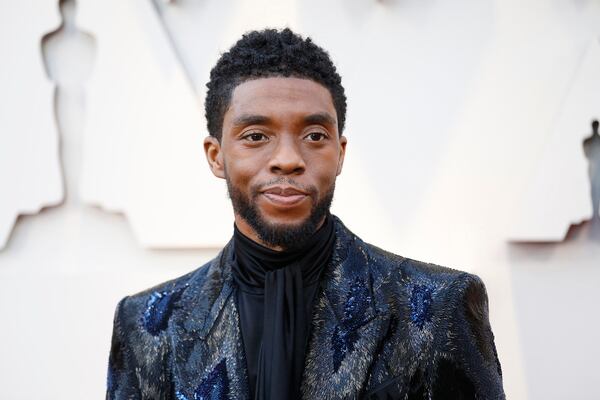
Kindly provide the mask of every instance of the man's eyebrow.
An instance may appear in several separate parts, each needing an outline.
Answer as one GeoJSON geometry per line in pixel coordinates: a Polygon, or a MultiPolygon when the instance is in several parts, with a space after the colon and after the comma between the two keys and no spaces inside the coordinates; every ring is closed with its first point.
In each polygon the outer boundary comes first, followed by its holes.
{"type": "Polygon", "coordinates": [[[235,118],[233,122],[234,126],[242,126],[255,125],[266,124],[270,122],[270,119],[266,116],[254,114],[244,114],[235,118]]]}
{"type": "Polygon", "coordinates": [[[336,119],[328,113],[324,112],[322,113],[318,113],[309,115],[304,118],[304,122],[307,124],[334,125],[334,127],[337,123],[336,119]]]}

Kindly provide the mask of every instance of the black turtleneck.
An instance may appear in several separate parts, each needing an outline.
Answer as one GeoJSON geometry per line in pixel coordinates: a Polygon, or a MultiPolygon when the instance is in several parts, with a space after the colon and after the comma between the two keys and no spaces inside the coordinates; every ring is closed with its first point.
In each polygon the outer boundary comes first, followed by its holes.
{"type": "Polygon", "coordinates": [[[320,277],[331,257],[335,237],[333,217],[327,213],[326,220],[313,236],[299,249],[276,251],[265,247],[255,242],[240,232],[234,223],[234,251],[233,276],[237,285],[236,299],[240,316],[240,325],[246,358],[251,395],[255,400],[300,399],[300,386],[304,364],[312,313],[312,304],[317,290],[320,277]]]}

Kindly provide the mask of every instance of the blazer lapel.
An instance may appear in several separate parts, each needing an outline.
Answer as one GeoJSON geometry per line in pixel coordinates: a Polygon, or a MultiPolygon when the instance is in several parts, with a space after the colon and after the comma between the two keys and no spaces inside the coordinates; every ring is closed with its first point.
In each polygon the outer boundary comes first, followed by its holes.
{"type": "MultiPolygon", "coordinates": [[[[389,315],[386,303],[378,295],[377,286],[381,283],[374,280],[368,255],[361,246],[362,242],[349,231],[338,218],[334,216],[336,224],[336,240],[331,262],[324,274],[313,310],[313,319],[301,389],[304,399],[330,399],[359,397],[361,389],[366,386],[370,370],[389,322],[389,315]]],[[[239,324],[239,317],[233,294],[233,279],[231,270],[233,247],[231,240],[204,271],[205,275],[194,278],[182,294],[180,310],[174,318],[172,339],[175,392],[177,400],[202,400],[249,399],[246,362],[239,324]]]]}
{"type": "Polygon", "coordinates": [[[366,384],[379,345],[389,324],[387,304],[377,296],[373,286],[379,283],[374,282],[370,268],[368,255],[361,247],[361,241],[357,238],[336,217],[336,241],[332,261],[321,283],[321,289],[314,306],[311,338],[307,351],[302,387],[303,399],[320,399],[355,398],[366,384]]]}
{"type": "Polygon", "coordinates": [[[204,279],[198,278],[198,284],[192,283],[182,297],[183,306],[181,312],[173,325],[175,330],[173,337],[175,386],[175,392],[178,400],[222,400],[231,398],[242,399],[248,398],[247,372],[244,351],[241,338],[238,313],[233,294],[233,281],[231,272],[232,254],[231,240],[209,266],[204,279]]]}

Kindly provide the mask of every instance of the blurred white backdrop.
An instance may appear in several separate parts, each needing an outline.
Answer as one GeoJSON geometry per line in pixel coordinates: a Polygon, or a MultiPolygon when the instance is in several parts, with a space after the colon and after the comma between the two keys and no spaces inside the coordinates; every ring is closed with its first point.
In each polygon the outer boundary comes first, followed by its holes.
{"type": "MultiPolygon", "coordinates": [[[[530,215],[525,194],[534,182],[552,138],[556,131],[565,109],[589,110],[590,115],[572,127],[575,138],[587,136],[591,119],[600,117],[600,98],[586,95],[580,99],[571,95],[573,85],[597,87],[600,73],[581,72],[584,55],[600,43],[600,2],[595,0],[386,0],[287,1],[247,0],[105,1],[79,0],[76,14],[65,15],[78,26],[66,24],[41,51],[42,34],[56,30],[58,20],[42,28],[36,47],[29,44],[49,72],[46,82],[57,81],[56,126],[49,123],[37,134],[46,151],[44,160],[29,153],[20,155],[20,165],[33,165],[44,172],[33,178],[16,169],[0,171],[0,211],[16,184],[4,177],[18,175],[21,185],[32,185],[51,174],[58,144],[64,182],[53,182],[55,191],[65,187],[64,203],[19,218],[0,256],[0,383],[0,399],[103,399],[114,308],[119,298],[190,271],[211,258],[231,232],[233,222],[222,183],[210,177],[203,153],[204,124],[202,103],[209,71],[219,55],[248,29],[289,26],[328,50],[338,67],[348,94],[347,162],[339,181],[333,208],[352,230],[366,240],[401,255],[477,273],[485,280],[490,298],[490,315],[509,399],[600,399],[599,375],[600,331],[596,294],[600,286],[600,241],[593,223],[575,227],[562,243],[508,243],[515,227],[530,215]],[[41,140],[59,129],[56,145],[41,140]],[[123,129],[125,121],[133,121],[135,128],[123,129]],[[216,234],[210,227],[220,220],[216,234]]],[[[578,197],[582,205],[576,211],[585,216],[589,211],[588,182],[573,186],[567,177],[585,175],[583,152],[577,138],[564,155],[581,154],[554,174],[559,189],[540,200],[548,204],[546,218],[568,227],[571,221],[558,211],[578,197]]],[[[47,111],[33,100],[21,106],[32,121],[47,111]]],[[[0,144],[18,143],[19,132],[0,126],[0,144]]],[[[0,110],[10,109],[19,90],[0,96],[0,110]]],[[[15,4],[5,1],[0,6],[0,26],[4,23],[15,4]]],[[[14,34],[5,33],[0,42],[25,40],[13,22],[14,34]]],[[[28,25],[28,8],[19,11],[28,25]]],[[[1,74],[13,72],[0,64],[1,74]]]]}

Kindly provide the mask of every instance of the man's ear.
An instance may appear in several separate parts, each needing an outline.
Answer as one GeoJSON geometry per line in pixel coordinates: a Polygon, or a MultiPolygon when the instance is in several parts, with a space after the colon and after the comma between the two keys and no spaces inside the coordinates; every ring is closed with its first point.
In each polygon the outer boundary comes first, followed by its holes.
{"type": "Polygon", "coordinates": [[[340,143],[340,149],[338,165],[337,169],[336,176],[340,175],[342,170],[344,160],[347,141],[346,137],[342,135],[339,139],[340,143]]]}
{"type": "Polygon", "coordinates": [[[210,168],[212,172],[216,177],[224,179],[225,177],[224,167],[223,160],[223,156],[220,142],[213,136],[207,136],[204,140],[204,149],[207,160],[210,168]]]}

